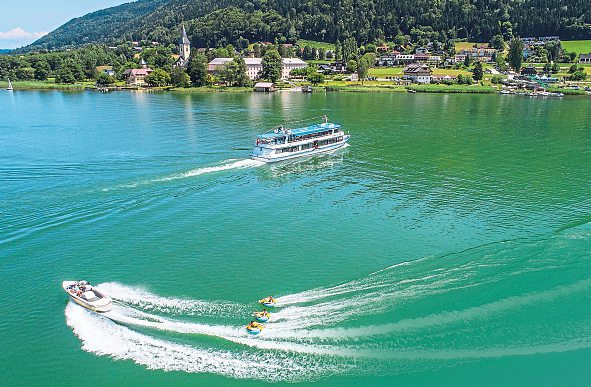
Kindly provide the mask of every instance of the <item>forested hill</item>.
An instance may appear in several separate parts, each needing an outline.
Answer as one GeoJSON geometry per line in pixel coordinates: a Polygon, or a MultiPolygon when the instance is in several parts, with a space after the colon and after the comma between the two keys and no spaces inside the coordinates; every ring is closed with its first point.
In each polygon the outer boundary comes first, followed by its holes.
{"type": "Polygon", "coordinates": [[[141,0],[120,5],[91,13],[79,18],[75,18],[23,49],[27,51],[42,49],[51,49],[82,45],[88,43],[108,43],[123,40],[129,40],[135,30],[134,25],[140,20],[153,12],[160,6],[170,1],[168,0],[141,0]]]}
{"type": "Polygon", "coordinates": [[[178,38],[179,24],[184,21],[193,46],[214,46],[236,43],[241,37],[251,41],[292,42],[299,38],[332,42],[354,36],[360,44],[380,38],[391,38],[400,33],[442,41],[452,38],[467,38],[479,41],[486,41],[496,34],[523,36],[560,35],[562,39],[591,38],[591,0],[212,0],[142,0],[93,13],[73,20],[32,44],[26,50],[46,48],[50,49],[93,42],[114,44],[126,40],[139,40],[156,41],[166,44],[175,43],[178,38]]]}

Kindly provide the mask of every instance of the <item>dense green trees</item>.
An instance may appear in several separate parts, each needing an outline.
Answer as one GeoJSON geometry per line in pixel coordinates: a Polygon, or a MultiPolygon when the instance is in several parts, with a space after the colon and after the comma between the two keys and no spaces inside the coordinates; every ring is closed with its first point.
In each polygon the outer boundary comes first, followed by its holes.
{"type": "Polygon", "coordinates": [[[127,40],[158,41],[165,46],[177,43],[180,20],[184,21],[193,46],[200,47],[224,46],[229,42],[240,48],[245,47],[246,41],[293,42],[299,38],[332,42],[343,42],[352,37],[360,44],[371,43],[377,39],[404,40],[405,35],[422,42],[429,40],[445,44],[449,39],[464,38],[487,42],[498,35],[508,42],[513,36],[536,36],[559,35],[564,39],[591,38],[591,6],[588,0],[541,1],[537,0],[450,0],[446,1],[432,0],[307,0],[260,1],[228,0],[142,0],[93,13],[71,21],[33,44],[31,49],[48,49],[96,42],[112,44],[127,40]]]}
{"type": "Polygon", "coordinates": [[[225,83],[229,86],[237,86],[241,87],[250,86],[252,82],[251,82],[246,73],[246,66],[245,62],[243,58],[234,58],[233,60],[225,64],[219,72],[218,70],[218,75],[220,80],[225,83]]]}
{"type": "Polygon", "coordinates": [[[481,62],[477,62],[474,67],[473,70],[473,74],[472,76],[474,80],[479,81],[483,79],[484,75],[483,66],[481,62]]]}
{"type": "Polygon", "coordinates": [[[174,64],[174,60],[172,56],[173,52],[170,48],[161,46],[153,48],[148,48],[142,51],[140,57],[151,67],[162,68],[169,72],[172,70],[172,65],[174,64]]]}
{"type": "Polygon", "coordinates": [[[281,78],[282,64],[282,58],[276,50],[270,50],[265,53],[262,59],[262,67],[261,78],[270,80],[271,82],[275,82],[281,78]]]}
{"type": "Polygon", "coordinates": [[[51,71],[51,68],[46,60],[42,59],[40,59],[36,62],[35,67],[35,74],[34,76],[36,80],[38,80],[42,81],[47,79],[51,71]]]}
{"type": "Polygon", "coordinates": [[[346,65],[346,71],[353,73],[357,72],[357,70],[358,64],[356,60],[352,59],[348,61],[346,65]]]}
{"type": "Polygon", "coordinates": [[[499,50],[504,50],[505,46],[505,42],[503,36],[500,34],[495,34],[490,41],[490,47],[499,50]]]}
{"type": "Polygon", "coordinates": [[[365,53],[359,60],[357,66],[357,73],[359,78],[362,82],[363,85],[363,83],[368,74],[369,68],[373,66],[375,62],[375,54],[371,53],[365,53]]]}
{"type": "Polygon", "coordinates": [[[202,54],[193,54],[190,59],[187,72],[190,77],[192,83],[196,86],[204,86],[207,81],[207,58],[202,54]]]}
{"type": "Polygon", "coordinates": [[[510,41],[509,46],[508,60],[511,66],[516,72],[520,71],[523,58],[523,52],[524,44],[522,40],[518,38],[515,38],[510,41]]]}
{"type": "Polygon", "coordinates": [[[111,85],[115,83],[115,79],[112,77],[104,73],[102,73],[97,76],[96,83],[99,86],[106,86],[111,85]]]}
{"type": "Polygon", "coordinates": [[[311,68],[311,71],[308,72],[307,79],[311,84],[317,85],[324,82],[325,78],[324,74],[318,73],[315,69],[311,68]]]}
{"type": "Polygon", "coordinates": [[[145,77],[145,82],[150,86],[154,86],[159,87],[166,86],[171,84],[171,77],[169,73],[162,69],[156,69],[145,77]]]}
{"type": "Polygon", "coordinates": [[[170,75],[172,85],[176,87],[181,87],[185,88],[190,86],[191,84],[191,79],[189,75],[187,73],[184,68],[180,67],[174,67],[170,75]]]}
{"type": "Polygon", "coordinates": [[[26,80],[30,79],[45,80],[50,77],[55,77],[57,81],[64,80],[67,84],[97,77],[96,66],[111,65],[119,75],[128,67],[138,67],[137,62],[129,62],[130,58],[116,50],[112,50],[102,46],[91,45],[69,51],[34,53],[23,55],[0,55],[0,78],[9,77],[16,80],[26,80]],[[31,68],[33,77],[31,79],[31,68]]]}

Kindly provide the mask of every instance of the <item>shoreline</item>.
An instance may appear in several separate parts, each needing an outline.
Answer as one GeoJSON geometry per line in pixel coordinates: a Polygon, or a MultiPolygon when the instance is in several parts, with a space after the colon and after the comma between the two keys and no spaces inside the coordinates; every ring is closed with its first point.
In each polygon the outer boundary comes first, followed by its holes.
{"type": "MultiPolygon", "coordinates": [[[[42,81],[13,81],[14,91],[24,90],[33,91],[93,91],[102,92],[125,91],[160,92],[169,92],[182,94],[203,93],[255,93],[252,87],[216,87],[206,86],[200,87],[180,88],[171,86],[147,88],[122,86],[99,88],[89,83],[59,84],[42,81]]],[[[378,85],[363,85],[354,83],[345,85],[335,85],[313,86],[320,92],[372,93],[413,93],[446,94],[496,94],[502,89],[495,86],[471,85],[415,84],[407,86],[382,84],[378,85]]],[[[583,90],[556,88],[552,87],[547,90],[553,92],[559,92],[569,96],[587,96],[591,94],[583,90]]],[[[298,88],[278,89],[276,92],[301,92],[298,88]]],[[[0,89],[6,89],[8,82],[0,82],[0,89]]],[[[525,90],[523,93],[517,92],[516,95],[525,94],[525,90]]]]}

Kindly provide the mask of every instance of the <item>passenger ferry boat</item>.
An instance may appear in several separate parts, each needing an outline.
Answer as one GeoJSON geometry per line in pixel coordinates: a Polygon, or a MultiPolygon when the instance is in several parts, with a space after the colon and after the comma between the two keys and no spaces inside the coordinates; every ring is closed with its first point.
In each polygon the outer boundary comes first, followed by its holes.
{"type": "Polygon", "coordinates": [[[251,159],[268,162],[282,161],[298,157],[318,154],[335,150],[344,146],[350,138],[350,134],[345,134],[340,125],[333,123],[329,123],[327,117],[323,116],[323,123],[295,129],[290,129],[280,126],[268,132],[258,135],[256,140],[256,144],[250,155],[251,159]]]}

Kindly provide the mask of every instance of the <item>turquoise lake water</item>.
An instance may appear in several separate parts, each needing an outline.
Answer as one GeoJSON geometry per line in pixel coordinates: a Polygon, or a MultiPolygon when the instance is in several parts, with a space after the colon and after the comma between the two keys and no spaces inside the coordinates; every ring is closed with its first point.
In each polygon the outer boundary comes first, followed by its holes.
{"type": "Polygon", "coordinates": [[[62,385],[71,383],[101,385],[256,385],[266,382],[336,385],[565,385],[588,386],[591,353],[591,103],[586,98],[536,99],[519,96],[337,93],[204,94],[0,91],[0,356],[0,372],[4,385],[62,385]],[[325,114],[351,134],[350,146],[330,155],[264,166],[247,158],[255,135],[281,123],[325,114]],[[114,298],[115,309],[102,317],[70,303],[60,286],[65,279],[87,279],[114,298]],[[263,334],[251,337],[243,330],[259,298],[271,294],[280,299],[263,334]]]}

